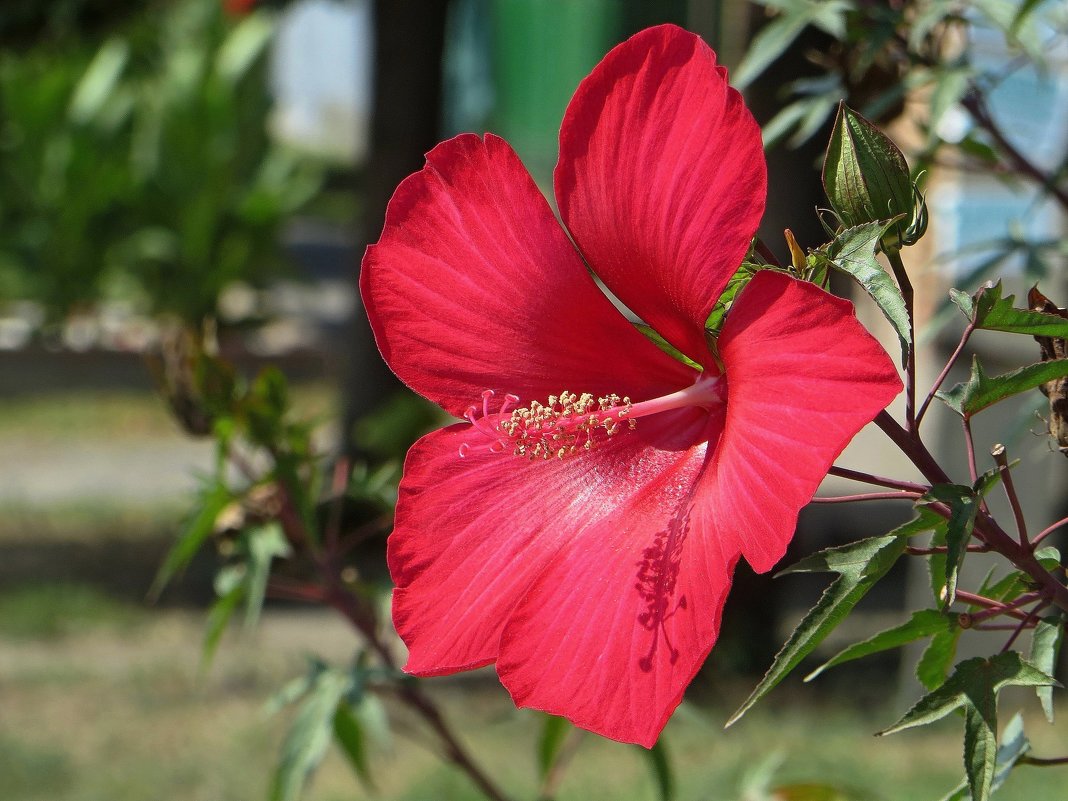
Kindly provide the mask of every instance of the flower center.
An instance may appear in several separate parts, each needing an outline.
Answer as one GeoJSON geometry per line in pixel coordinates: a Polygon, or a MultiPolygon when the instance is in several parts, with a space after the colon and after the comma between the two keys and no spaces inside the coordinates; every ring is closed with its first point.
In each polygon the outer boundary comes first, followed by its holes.
{"type": "Polygon", "coordinates": [[[535,401],[524,407],[514,408],[519,399],[517,395],[507,394],[496,412],[490,410],[496,394],[493,390],[483,391],[481,414],[474,404],[463,415],[483,440],[475,443],[464,442],[459,449],[461,459],[475,452],[506,453],[536,459],[562,458],[594,447],[597,442],[623,431],[635,429],[638,418],[686,407],[711,407],[724,401],[719,376],[702,376],[688,388],[657,398],[635,403],[629,398],[612,394],[598,398],[589,393],[577,394],[566,390],[557,395],[550,395],[545,404],[535,401]]]}

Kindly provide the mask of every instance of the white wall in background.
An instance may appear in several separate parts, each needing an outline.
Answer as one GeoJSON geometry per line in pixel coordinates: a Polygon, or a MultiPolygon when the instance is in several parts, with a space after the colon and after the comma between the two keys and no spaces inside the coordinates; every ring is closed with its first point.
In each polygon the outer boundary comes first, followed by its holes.
{"type": "Polygon", "coordinates": [[[283,14],[272,54],[271,87],[276,100],[271,125],[275,135],[302,148],[349,163],[358,162],[366,156],[371,103],[373,56],[373,31],[370,0],[304,0],[290,6],[283,14]]]}

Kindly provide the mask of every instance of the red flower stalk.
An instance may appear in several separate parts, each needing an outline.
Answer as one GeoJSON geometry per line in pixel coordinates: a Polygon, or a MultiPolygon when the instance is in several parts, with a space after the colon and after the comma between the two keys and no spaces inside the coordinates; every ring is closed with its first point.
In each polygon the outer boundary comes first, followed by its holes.
{"type": "Polygon", "coordinates": [[[756,571],[767,571],[783,556],[799,514],[846,443],[901,390],[888,355],[858,323],[849,303],[780,273],[760,271],[735,300],[712,351],[703,325],[755,234],[766,200],[766,170],[758,127],[705,43],[678,27],[663,26],[643,31],[611,51],[577,89],[563,120],[554,187],[565,232],[513,151],[497,136],[460,135],[429,152],[426,167],[402,182],[389,204],[382,236],[363,258],[362,295],[381,353],[402,381],[452,414],[468,420],[428,434],[408,452],[388,554],[395,626],[410,650],[406,671],[427,677],[493,664],[517,705],[542,709],[611,738],[652,746],[716,639],[734,565],[743,556],[756,571]],[[702,369],[689,366],[658,348],[618,311],[590,277],[586,264],[623,303],[702,369]]]}

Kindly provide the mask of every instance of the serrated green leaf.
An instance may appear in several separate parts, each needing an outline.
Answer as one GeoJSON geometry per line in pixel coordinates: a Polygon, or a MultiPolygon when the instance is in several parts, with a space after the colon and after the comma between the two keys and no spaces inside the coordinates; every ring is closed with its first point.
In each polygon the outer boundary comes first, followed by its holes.
{"type": "MultiPolygon", "coordinates": [[[[999,467],[994,467],[982,473],[973,484],[973,490],[979,497],[983,497],[989,493],[992,489],[1000,483],[1001,479],[1001,471],[999,467]]],[[[1013,459],[1008,465],[1010,469],[1014,468],[1020,464],[1021,459],[1013,459]]]]}
{"type": "Polygon", "coordinates": [[[959,571],[967,552],[967,545],[970,540],[978,507],[978,500],[972,488],[961,485],[936,485],[917,503],[938,502],[949,505],[950,515],[946,524],[944,543],[947,549],[944,562],[945,578],[944,585],[945,591],[941,602],[944,610],[954,602],[959,571]]]}
{"type": "Polygon", "coordinates": [[[291,550],[280,525],[276,520],[260,526],[253,527],[244,532],[247,541],[248,569],[246,604],[244,625],[247,630],[253,628],[258,620],[266,592],[272,562],[276,557],[280,558],[288,556],[291,550]]]}
{"type": "Polygon", "coordinates": [[[921,656],[916,667],[916,676],[923,686],[929,691],[935,690],[944,683],[955,658],[961,631],[958,625],[951,629],[935,634],[921,656]]]}
{"type": "Polygon", "coordinates": [[[799,14],[781,16],[763,27],[750,43],[746,54],[732,76],[732,84],[740,90],[745,88],[779,58],[808,25],[808,18],[799,14]]]}
{"type": "Polygon", "coordinates": [[[233,497],[228,488],[221,484],[212,484],[203,489],[198,497],[195,513],[184,526],[175,543],[168,552],[154,579],[148,594],[149,598],[155,600],[173,577],[187,566],[213,532],[216,520],[224,508],[232,501],[233,497]]]}
{"type": "MultiPolygon", "coordinates": [[[[990,785],[990,794],[995,793],[1004,783],[1019,760],[1031,751],[1031,745],[1024,734],[1022,717],[1018,712],[1009,722],[1002,734],[1001,743],[997,750],[995,769],[993,779],[990,785]]],[[[966,778],[956,789],[941,800],[943,801],[968,801],[972,798],[966,778]]]]}
{"type": "Polygon", "coordinates": [[[939,720],[959,708],[969,706],[976,709],[985,715],[990,712],[990,700],[996,698],[996,693],[1006,686],[1039,686],[1048,684],[1057,685],[1056,680],[1028,663],[1017,652],[1009,651],[988,658],[976,657],[958,663],[952,676],[939,687],[922,698],[896,723],[877,734],[886,735],[939,720]]]}
{"type": "Polygon", "coordinates": [[[973,297],[957,290],[950,291],[952,300],[975,326],[980,329],[1058,338],[1068,338],[1068,320],[1056,315],[1014,307],[1015,295],[1002,296],[1002,285],[1000,281],[995,284],[982,287],[973,297]]]}
{"type": "Polygon", "coordinates": [[[374,792],[376,788],[371,771],[366,739],[361,722],[348,705],[342,701],[336,708],[333,721],[334,740],[348,760],[360,782],[370,791],[374,792]]]}
{"type": "Polygon", "coordinates": [[[957,628],[956,618],[945,614],[937,610],[922,610],[913,613],[909,621],[898,626],[883,631],[863,641],[854,644],[844,649],[807,676],[804,681],[810,681],[826,670],[837,665],[873,654],[900,647],[913,641],[957,628]]]}
{"type": "Polygon", "coordinates": [[[552,715],[545,715],[537,746],[537,761],[540,778],[543,782],[551,770],[569,733],[573,728],[572,724],[564,718],[552,715]]]}
{"type": "Polygon", "coordinates": [[[285,707],[299,700],[307,694],[315,684],[320,674],[328,669],[328,665],[316,658],[311,658],[309,662],[308,669],[305,673],[289,681],[281,688],[269,697],[263,706],[262,715],[267,716],[276,714],[285,707]]]}
{"type": "Polygon", "coordinates": [[[658,791],[659,798],[663,801],[672,801],[675,796],[675,790],[676,784],[670,756],[667,749],[666,738],[662,736],[650,749],[641,749],[646,759],[658,791]]]}
{"type": "MultiPolygon", "coordinates": [[[[1054,673],[1058,656],[1063,639],[1064,629],[1064,620],[1060,615],[1045,617],[1039,620],[1032,635],[1032,643],[1029,660],[1036,668],[1050,675],[1054,673]]],[[[1052,724],[1054,720],[1054,711],[1052,695],[1053,686],[1040,686],[1035,689],[1047,720],[1052,724]]]]}
{"type": "Polygon", "coordinates": [[[996,403],[1018,394],[1034,389],[1050,381],[1068,376],[1068,359],[1056,359],[1034,364],[994,377],[987,376],[977,357],[973,356],[972,372],[968,381],[956,385],[951,390],[935,393],[950,408],[966,419],[996,403]]]}
{"type": "Polygon", "coordinates": [[[839,107],[823,167],[822,179],[828,199],[845,226],[851,227],[903,217],[901,224],[907,227],[914,210],[913,186],[908,166],[899,148],[883,133],[858,113],[842,103],[839,107]]]}
{"type": "Polygon", "coordinates": [[[929,100],[929,119],[928,123],[931,135],[935,137],[938,124],[949,109],[959,103],[967,90],[972,76],[972,69],[965,67],[954,67],[935,70],[932,74],[935,84],[929,100]]]}
{"type": "Polygon", "coordinates": [[[965,713],[964,756],[965,770],[970,791],[973,801],[987,801],[995,770],[997,747],[996,722],[996,699],[992,696],[979,701],[986,708],[967,707],[965,713]]]}
{"type": "Polygon", "coordinates": [[[245,592],[245,582],[236,582],[220,597],[213,604],[208,613],[205,628],[201,652],[201,670],[207,669],[212,661],[224,632],[236,609],[244,598],[245,592]]]}
{"type": "Polygon", "coordinates": [[[779,16],[764,26],[752,40],[742,61],[732,75],[732,84],[739,89],[743,89],[765,71],[769,65],[778,59],[808,25],[814,25],[837,39],[843,38],[845,31],[845,14],[852,6],[844,0],[795,0],[794,2],[769,4],[777,6],[780,12],[779,16]]]}
{"type": "Polygon", "coordinates": [[[296,801],[315,768],[319,765],[334,734],[334,723],[337,709],[351,685],[351,678],[346,674],[331,670],[321,672],[314,685],[304,699],[283,743],[281,757],[272,778],[269,796],[270,801],[296,801]]]}
{"type": "Polygon", "coordinates": [[[936,721],[962,707],[965,712],[964,764],[971,796],[974,801],[987,801],[992,788],[996,769],[997,693],[1006,686],[1033,686],[1056,685],[1055,679],[1023,660],[1018,652],[1008,651],[989,658],[978,657],[960,662],[951,677],[919,701],[896,724],[878,733],[884,735],[936,721]]]}
{"type": "Polygon", "coordinates": [[[1000,601],[1011,600],[1026,591],[1030,578],[1021,572],[1016,571],[1008,574],[1000,579],[992,585],[981,589],[979,594],[990,599],[1000,601]]]}
{"type": "Polygon", "coordinates": [[[921,5],[917,10],[908,31],[909,43],[909,48],[914,51],[920,50],[923,45],[924,38],[952,12],[955,7],[955,0],[930,0],[930,2],[921,5]]]}
{"type": "Polygon", "coordinates": [[[875,255],[880,240],[893,222],[882,221],[849,228],[839,233],[827,248],[826,256],[832,266],[849,275],[860,284],[871,297],[893,327],[899,338],[904,364],[911,343],[909,319],[904,300],[896,283],[878,262],[875,255]]]}
{"type": "Polygon", "coordinates": [[[840,575],[825,591],[817,603],[806,615],[777,655],[767,673],[748,698],[726,723],[729,727],[780,682],[844,619],[860,600],[890,569],[904,551],[908,537],[892,533],[884,536],[864,540],[844,546],[825,550],[800,561],[780,574],[803,572],[834,572],[840,575]]]}

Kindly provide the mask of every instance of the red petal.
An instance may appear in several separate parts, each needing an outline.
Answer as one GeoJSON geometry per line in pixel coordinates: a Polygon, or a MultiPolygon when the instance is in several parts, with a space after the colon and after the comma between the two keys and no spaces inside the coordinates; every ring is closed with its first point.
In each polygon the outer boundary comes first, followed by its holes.
{"type": "MultiPolygon", "coordinates": [[[[637,501],[658,509],[656,494],[664,484],[662,473],[699,460],[705,446],[693,447],[708,422],[707,414],[691,410],[640,421],[637,430],[621,432],[588,452],[568,458],[531,461],[521,457],[480,452],[459,459],[458,448],[473,435],[468,424],[455,425],[422,438],[409,452],[388,553],[389,568],[396,584],[393,607],[394,624],[411,651],[406,670],[423,675],[448,673],[485,664],[497,658],[501,632],[516,603],[527,593],[532,582],[571,543],[581,543],[600,554],[626,508],[637,501]]],[[[628,556],[632,582],[644,542],[628,556]]]]}
{"type": "Polygon", "coordinates": [[[763,213],[766,193],[766,169],[759,129],[738,93],[727,85],[725,69],[717,66],[714,52],[695,35],[666,24],[643,31],[612,50],[579,87],[566,112],[561,130],[560,157],[554,177],[561,216],[595,273],[631,309],[687,355],[699,361],[708,361],[702,327],[716,299],[742,260],[763,213]]]}
{"type": "Polygon", "coordinates": [[[484,141],[470,133],[442,143],[427,155],[427,166],[401,183],[390,203],[382,236],[365,254],[360,288],[377,342],[389,366],[410,386],[457,416],[487,388],[516,393],[526,402],[564,391],[651,396],[686,384],[691,374],[635,330],[597,288],[545,200],[511,148],[503,140],[488,134],[484,141]]]}
{"type": "Polygon", "coordinates": [[[899,394],[902,385],[891,359],[854,316],[852,304],[829,295],[813,285],[764,270],[756,275],[736,300],[727,317],[719,342],[728,388],[727,415],[723,434],[699,489],[700,516],[720,537],[725,552],[740,552],[757,572],[767,571],[782,557],[795,529],[798,511],[810,501],[827,470],[853,436],[899,394]]]}
{"type": "Polygon", "coordinates": [[[715,536],[690,516],[694,488],[703,467],[705,442],[660,464],[658,473],[585,534],[569,543],[539,576],[516,607],[503,634],[497,670],[516,703],[567,717],[578,725],[614,739],[652,746],[715,642],[737,555],[725,554],[715,536]]]}

